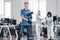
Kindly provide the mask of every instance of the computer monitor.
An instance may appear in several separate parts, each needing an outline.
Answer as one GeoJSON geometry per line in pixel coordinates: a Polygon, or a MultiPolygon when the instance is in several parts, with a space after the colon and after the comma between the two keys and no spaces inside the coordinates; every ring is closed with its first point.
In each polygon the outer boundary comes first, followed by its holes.
{"type": "Polygon", "coordinates": [[[5,23],[9,23],[9,18],[5,18],[4,22],[5,20],[5,23]]]}
{"type": "Polygon", "coordinates": [[[16,20],[14,19],[10,19],[9,22],[11,24],[16,25],[16,20]]]}

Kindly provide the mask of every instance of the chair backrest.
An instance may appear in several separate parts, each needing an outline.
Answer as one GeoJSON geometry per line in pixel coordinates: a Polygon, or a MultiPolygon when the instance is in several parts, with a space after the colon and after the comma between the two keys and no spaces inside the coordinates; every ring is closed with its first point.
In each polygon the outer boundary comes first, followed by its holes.
{"type": "Polygon", "coordinates": [[[16,25],[16,20],[14,19],[10,19],[9,22],[11,24],[16,25]]]}
{"type": "Polygon", "coordinates": [[[55,16],[53,16],[53,22],[57,20],[57,17],[55,16]]]}
{"type": "Polygon", "coordinates": [[[58,21],[60,21],[60,17],[58,17],[58,21]]]}

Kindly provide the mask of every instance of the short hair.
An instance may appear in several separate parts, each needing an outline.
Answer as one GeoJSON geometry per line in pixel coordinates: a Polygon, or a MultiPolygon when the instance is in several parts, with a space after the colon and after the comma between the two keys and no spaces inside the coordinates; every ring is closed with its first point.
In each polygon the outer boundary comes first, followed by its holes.
{"type": "Polygon", "coordinates": [[[51,12],[50,11],[49,13],[48,11],[47,16],[50,15],[51,18],[52,16],[51,12]]]}
{"type": "Polygon", "coordinates": [[[26,4],[30,4],[27,2],[23,3],[26,4]]]}

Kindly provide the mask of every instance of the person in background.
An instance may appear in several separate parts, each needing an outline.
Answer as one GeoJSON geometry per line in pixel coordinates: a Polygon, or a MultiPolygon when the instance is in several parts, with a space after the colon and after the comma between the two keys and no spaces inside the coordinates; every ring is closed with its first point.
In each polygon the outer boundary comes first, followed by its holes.
{"type": "Polygon", "coordinates": [[[52,39],[53,40],[54,38],[53,27],[53,18],[51,12],[48,12],[47,15],[46,19],[45,17],[46,21],[47,25],[48,25],[47,29],[48,33],[48,39],[50,40],[50,36],[52,39]]]}
{"type": "Polygon", "coordinates": [[[40,40],[40,36],[41,28],[43,27],[40,26],[42,23],[43,18],[42,20],[41,15],[41,13],[39,9],[36,16],[36,36],[37,40],[40,40]]]}
{"type": "Polygon", "coordinates": [[[22,21],[20,25],[21,25],[20,30],[19,37],[18,35],[18,40],[21,40],[22,34],[24,32],[24,28],[28,29],[27,30],[27,40],[31,40],[29,38],[32,34],[31,35],[32,30],[31,32],[31,27],[29,23],[28,22],[28,18],[27,14],[31,13],[30,12],[30,10],[28,8],[29,3],[27,2],[25,2],[24,5],[24,9],[21,10],[21,15],[22,21]]]}

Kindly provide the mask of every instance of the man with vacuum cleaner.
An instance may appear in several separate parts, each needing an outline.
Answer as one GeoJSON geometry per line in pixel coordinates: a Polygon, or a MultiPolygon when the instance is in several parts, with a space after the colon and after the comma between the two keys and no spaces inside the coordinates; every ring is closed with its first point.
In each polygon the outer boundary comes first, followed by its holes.
{"type": "Polygon", "coordinates": [[[29,3],[27,2],[25,2],[24,5],[24,9],[21,10],[21,15],[22,21],[20,25],[21,25],[19,34],[18,39],[19,40],[21,40],[22,33],[24,32],[24,28],[28,29],[27,30],[27,40],[32,40],[30,38],[32,35],[32,24],[31,26],[32,22],[32,15],[30,15],[34,12],[31,12],[28,8],[29,3]]]}

